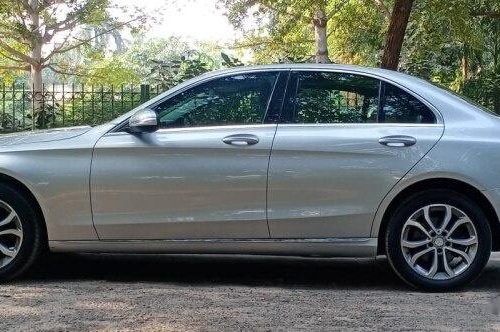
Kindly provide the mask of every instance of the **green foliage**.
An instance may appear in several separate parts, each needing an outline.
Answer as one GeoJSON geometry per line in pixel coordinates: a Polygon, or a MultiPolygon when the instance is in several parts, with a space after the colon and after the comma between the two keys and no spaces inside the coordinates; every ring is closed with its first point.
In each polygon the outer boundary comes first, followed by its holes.
{"type": "Polygon", "coordinates": [[[132,66],[129,63],[125,58],[120,55],[115,54],[109,57],[104,57],[94,63],[86,70],[84,78],[86,83],[91,84],[116,85],[118,86],[122,84],[137,84],[141,83],[141,78],[137,70],[132,66]]]}
{"type": "Polygon", "coordinates": [[[225,67],[235,67],[244,66],[244,65],[239,59],[230,56],[225,53],[222,52],[221,55],[222,61],[222,65],[225,67]]]}
{"type": "Polygon", "coordinates": [[[152,63],[150,79],[155,83],[165,88],[172,87],[186,80],[200,75],[211,70],[215,69],[214,61],[206,55],[195,51],[189,51],[185,54],[180,56],[181,57],[165,61],[159,60],[151,60],[152,63]]]}
{"type": "Polygon", "coordinates": [[[331,57],[334,62],[365,65],[370,66],[376,66],[380,63],[381,53],[386,31],[386,20],[379,10],[374,6],[372,2],[364,0],[351,0],[330,22],[328,29],[329,37],[328,42],[329,44],[331,57]]]}
{"type": "MultiPolygon", "coordinates": [[[[110,14],[110,0],[65,0],[61,1],[40,1],[40,18],[43,25],[49,27],[40,30],[55,47],[52,38],[60,29],[73,32],[76,38],[69,38],[61,52],[57,52],[43,63],[57,65],[58,73],[44,72],[45,82],[71,82],[96,86],[150,84],[165,89],[205,72],[223,67],[232,67],[244,65],[238,59],[220,51],[220,46],[208,44],[189,44],[176,37],[149,39],[139,32],[144,20],[138,20],[128,41],[120,35],[100,34],[108,30],[118,32],[120,22],[110,14]],[[68,6],[63,14],[54,14],[54,6],[68,6]],[[121,46],[114,49],[109,46],[113,41],[121,46]],[[87,41],[73,49],[82,40],[87,41]]],[[[329,55],[333,62],[379,66],[394,0],[216,0],[224,8],[228,19],[235,27],[243,32],[243,37],[235,43],[234,48],[244,54],[252,54],[250,63],[311,62],[316,51],[313,21],[315,13],[320,10],[327,14],[327,40],[329,55]]],[[[415,1],[406,34],[400,61],[400,70],[428,79],[461,93],[500,113],[500,0],[421,0],[415,1]]],[[[22,6],[26,1],[0,0],[0,40],[22,54],[29,55],[37,35],[20,17],[26,18],[27,9],[22,6]]],[[[22,81],[26,72],[26,61],[7,52],[4,45],[0,50],[0,81],[9,84],[22,81]]],[[[77,100],[73,108],[78,124],[87,120],[81,113],[77,100]]],[[[124,16],[138,17],[141,11],[134,11],[124,16]]],[[[1,122],[16,122],[5,115],[1,122]]],[[[54,116],[48,109],[47,122],[54,116]]]]}
{"type": "Polygon", "coordinates": [[[230,22],[237,28],[244,30],[245,38],[235,46],[239,48],[250,48],[254,54],[254,62],[261,63],[283,62],[287,59],[300,59],[306,57],[310,58],[314,53],[314,33],[311,24],[314,13],[317,9],[327,10],[327,7],[333,7],[340,1],[308,0],[297,1],[289,0],[261,0],[257,1],[235,0],[218,0],[226,9],[226,14],[230,22]],[[252,24],[247,24],[249,20],[253,20],[252,24]]]}
{"type": "Polygon", "coordinates": [[[479,103],[500,114],[500,74],[489,71],[485,71],[464,82],[461,92],[476,102],[479,103]]]}
{"type": "MultiPolygon", "coordinates": [[[[0,6],[0,73],[3,77],[3,81],[11,81],[19,72],[26,71],[31,73],[32,82],[36,88],[40,90],[42,71],[49,69],[62,75],[69,75],[78,74],[77,61],[68,55],[75,55],[75,51],[84,50],[96,46],[97,51],[103,51],[102,46],[110,33],[117,41],[122,39],[117,30],[126,26],[133,29],[135,24],[145,25],[145,17],[140,10],[134,10],[133,15],[125,19],[128,14],[119,6],[113,4],[111,0],[65,0],[53,1],[3,0],[0,6]],[[113,15],[111,8],[120,10],[121,21],[113,15]],[[9,75],[4,74],[6,70],[9,75]]],[[[111,67],[110,70],[117,70],[117,65],[109,61],[102,64],[101,68],[111,67]]],[[[126,71],[122,77],[131,73],[126,71]]]]}
{"type": "MultiPolygon", "coordinates": [[[[311,16],[316,8],[323,8],[328,15],[327,29],[329,54],[333,62],[346,63],[374,66],[379,66],[391,12],[394,0],[350,0],[345,2],[337,0],[312,1],[308,0],[261,0],[257,1],[235,0],[218,0],[225,8],[229,21],[238,29],[244,31],[244,37],[236,43],[235,48],[252,50],[254,57],[254,62],[259,63],[310,61],[314,50],[314,42],[311,16]]],[[[498,84],[500,69],[500,0],[423,0],[415,2],[405,38],[399,69],[440,84],[466,95],[500,113],[500,96],[498,84]]]]}
{"type": "Polygon", "coordinates": [[[33,115],[33,95],[28,86],[22,84],[2,85],[0,87],[0,93],[3,97],[0,101],[0,133],[15,131],[26,130],[33,128],[48,128],[79,125],[96,125],[109,121],[139,105],[149,99],[164,91],[159,87],[146,85],[123,85],[113,86],[76,84],[62,85],[47,85],[43,94],[37,94],[37,99],[42,101],[42,108],[33,115]]]}
{"type": "Polygon", "coordinates": [[[439,0],[428,0],[417,3],[408,29],[401,62],[401,69],[424,78],[441,84],[465,95],[500,113],[500,102],[494,102],[498,97],[498,78],[500,74],[500,20],[500,2],[494,2],[462,0],[456,0],[444,2],[439,0]],[[498,17],[485,15],[486,13],[498,15],[498,17]]]}
{"type": "MultiPolygon", "coordinates": [[[[205,72],[224,67],[242,66],[244,64],[236,58],[220,52],[220,48],[210,44],[199,44],[191,46],[175,37],[156,39],[147,39],[141,34],[133,36],[132,41],[126,45],[125,51],[110,53],[89,48],[84,52],[62,56],[57,60],[63,63],[78,62],[78,76],[72,78],[77,83],[110,85],[131,84],[145,84],[160,85],[165,88],[170,87],[190,78],[197,76],[205,72]]],[[[61,77],[56,81],[67,80],[67,77],[61,77]]]]}

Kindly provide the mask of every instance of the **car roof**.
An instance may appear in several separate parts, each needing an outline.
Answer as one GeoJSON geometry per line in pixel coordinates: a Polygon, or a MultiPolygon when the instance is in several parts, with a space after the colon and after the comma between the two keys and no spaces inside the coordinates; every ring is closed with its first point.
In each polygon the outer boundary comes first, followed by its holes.
{"type": "Polygon", "coordinates": [[[404,79],[419,80],[425,83],[431,84],[421,79],[399,72],[375,67],[369,67],[345,64],[326,64],[304,63],[284,63],[282,64],[254,65],[250,66],[240,66],[229,68],[216,70],[206,73],[200,76],[218,76],[226,73],[228,74],[242,72],[273,70],[332,70],[356,72],[375,75],[381,77],[397,77],[400,79],[404,79]]]}

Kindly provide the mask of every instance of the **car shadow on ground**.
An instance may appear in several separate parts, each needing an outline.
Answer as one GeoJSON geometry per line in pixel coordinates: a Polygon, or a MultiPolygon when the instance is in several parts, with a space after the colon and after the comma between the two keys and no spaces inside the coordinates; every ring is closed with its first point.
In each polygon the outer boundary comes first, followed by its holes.
{"type": "MultiPolygon", "coordinates": [[[[119,282],[159,282],[190,285],[234,285],[305,288],[368,289],[392,289],[409,290],[407,286],[395,275],[386,259],[338,259],[254,256],[188,255],[119,255],[97,254],[53,254],[43,259],[39,266],[24,278],[24,281],[48,281],[105,280],[119,282]]],[[[494,258],[490,262],[481,277],[465,290],[500,290],[500,259],[494,258]]]]}

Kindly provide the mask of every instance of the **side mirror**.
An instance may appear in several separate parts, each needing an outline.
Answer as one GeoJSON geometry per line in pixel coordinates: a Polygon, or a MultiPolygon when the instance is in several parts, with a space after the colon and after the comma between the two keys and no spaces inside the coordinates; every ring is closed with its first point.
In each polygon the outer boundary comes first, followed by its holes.
{"type": "Polygon", "coordinates": [[[140,110],[134,114],[129,118],[129,131],[133,133],[148,133],[156,131],[158,128],[158,118],[156,112],[150,109],[145,108],[140,110]]]}

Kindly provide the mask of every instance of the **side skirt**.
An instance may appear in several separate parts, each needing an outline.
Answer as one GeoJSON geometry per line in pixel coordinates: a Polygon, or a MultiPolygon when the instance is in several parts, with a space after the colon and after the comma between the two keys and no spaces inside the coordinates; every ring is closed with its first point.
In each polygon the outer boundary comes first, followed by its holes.
{"type": "Polygon", "coordinates": [[[207,239],[185,240],[141,240],[63,241],[49,241],[50,250],[54,252],[108,253],[158,254],[238,254],[306,256],[341,257],[376,257],[377,238],[328,238],[326,239],[207,239]]]}

